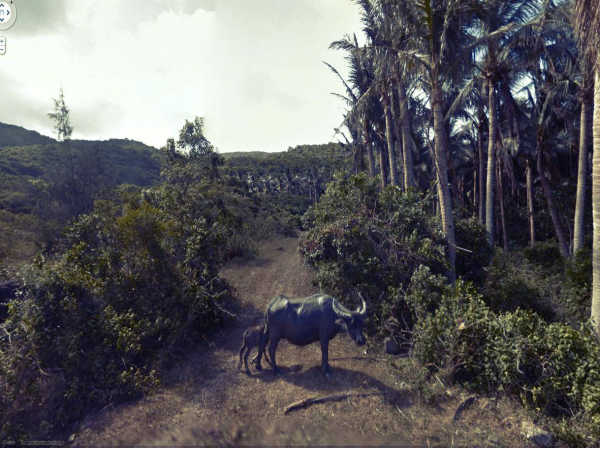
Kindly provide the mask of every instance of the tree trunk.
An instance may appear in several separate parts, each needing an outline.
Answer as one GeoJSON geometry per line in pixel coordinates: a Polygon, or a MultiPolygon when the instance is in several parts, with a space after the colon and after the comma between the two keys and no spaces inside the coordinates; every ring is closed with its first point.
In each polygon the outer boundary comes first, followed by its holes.
{"type": "Polygon", "coordinates": [[[385,89],[382,93],[383,103],[384,109],[387,150],[389,161],[389,166],[390,182],[392,186],[399,186],[397,163],[394,141],[394,134],[392,122],[392,115],[390,109],[390,98],[385,89]]]}
{"type": "Polygon", "coordinates": [[[397,90],[399,101],[401,128],[401,133],[403,152],[404,180],[404,187],[407,192],[409,188],[415,188],[413,157],[412,152],[412,146],[410,126],[410,121],[408,109],[408,103],[404,86],[400,82],[397,85],[397,90]]]}
{"type": "Polygon", "coordinates": [[[498,165],[497,182],[498,198],[500,209],[500,215],[502,232],[503,242],[503,246],[504,252],[508,252],[508,242],[506,225],[505,216],[504,202],[503,193],[502,164],[500,160],[498,165]]]}
{"type": "MultiPolygon", "coordinates": [[[[600,69],[596,68],[595,73],[594,100],[593,130],[592,193],[593,227],[593,256],[592,260],[593,266],[592,296],[591,315],[593,326],[597,334],[600,335],[600,69]]],[[[600,55],[597,62],[597,67],[600,67],[600,55]]]]}
{"type": "Polygon", "coordinates": [[[495,154],[496,131],[495,122],[495,117],[496,113],[495,109],[494,86],[491,78],[488,82],[488,112],[489,116],[488,121],[489,125],[487,171],[486,202],[486,217],[485,221],[487,234],[488,243],[492,248],[494,245],[494,207],[495,171],[495,163],[496,159],[495,154]]]}
{"type": "Polygon", "coordinates": [[[378,146],[378,153],[380,170],[381,182],[381,188],[384,189],[388,184],[388,178],[387,155],[387,148],[385,144],[378,146]]]}
{"type": "Polygon", "coordinates": [[[583,247],[584,237],[584,211],[587,169],[588,132],[589,124],[588,118],[591,105],[587,95],[584,94],[581,106],[580,127],[579,153],[578,164],[577,187],[574,226],[573,255],[575,254],[583,247]]]}
{"type": "Polygon", "coordinates": [[[448,165],[446,129],[444,123],[444,115],[442,109],[442,94],[436,70],[432,70],[432,101],[435,143],[434,144],[434,160],[437,170],[439,185],[438,191],[440,195],[439,200],[442,225],[442,229],[446,237],[448,245],[448,255],[450,264],[449,281],[454,284],[456,277],[455,267],[456,255],[456,246],[455,231],[451,195],[448,180],[448,165]]]}
{"type": "Polygon", "coordinates": [[[363,139],[365,147],[365,151],[367,155],[367,161],[369,173],[370,177],[375,177],[376,174],[375,169],[375,160],[372,145],[369,138],[369,127],[368,120],[365,118],[363,122],[363,139]]]}
{"type": "Polygon", "coordinates": [[[530,161],[528,156],[526,162],[526,180],[527,202],[528,219],[529,223],[529,229],[530,239],[529,246],[533,247],[535,243],[535,228],[534,224],[533,195],[533,190],[532,171],[530,161]]]}
{"type": "Polygon", "coordinates": [[[559,244],[559,250],[564,259],[569,257],[569,248],[561,226],[557,210],[553,202],[551,188],[549,183],[545,175],[543,161],[543,152],[544,144],[542,131],[538,129],[537,146],[537,168],[546,201],[551,217],[555,233],[559,244]]]}
{"type": "Polygon", "coordinates": [[[479,220],[482,226],[485,224],[485,181],[484,177],[485,171],[484,160],[483,145],[483,141],[482,124],[479,128],[478,147],[478,152],[479,174],[479,220]]]}
{"type": "Polygon", "coordinates": [[[477,205],[478,187],[477,189],[478,183],[478,176],[479,178],[478,169],[478,165],[476,153],[475,153],[473,161],[474,164],[473,169],[473,180],[472,199],[473,217],[475,217],[477,213],[477,205]]]}
{"type": "MultiPolygon", "coordinates": [[[[396,95],[393,92],[390,96],[391,100],[391,109],[392,125],[394,136],[394,146],[396,161],[396,165],[398,176],[398,186],[402,187],[404,192],[404,179],[405,177],[404,172],[405,168],[403,163],[404,159],[404,151],[402,143],[401,121],[400,116],[400,110],[396,95]]],[[[391,90],[395,93],[395,88],[391,90]]]]}

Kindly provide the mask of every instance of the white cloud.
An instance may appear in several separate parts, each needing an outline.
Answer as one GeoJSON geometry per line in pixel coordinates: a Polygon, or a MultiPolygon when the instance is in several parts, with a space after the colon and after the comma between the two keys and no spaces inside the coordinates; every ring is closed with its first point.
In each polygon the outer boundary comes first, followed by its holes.
{"type": "MultiPolygon", "coordinates": [[[[129,137],[160,147],[169,136],[175,136],[185,120],[197,115],[206,117],[208,138],[222,151],[243,150],[283,150],[292,144],[328,142],[342,118],[343,105],[329,92],[342,90],[338,81],[320,61],[327,60],[342,69],[345,63],[341,53],[328,50],[329,42],[360,28],[356,7],[346,0],[127,0],[69,0],[62,27],[47,27],[46,33],[5,33],[8,38],[8,52],[0,60],[5,79],[18,80],[18,90],[4,83],[0,88],[0,95],[9,100],[0,102],[0,120],[51,133],[52,125],[45,117],[60,86],[64,87],[66,100],[72,111],[75,138],[129,137]]],[[[19,18],[25,13],[20,7],[19,18]]]]}

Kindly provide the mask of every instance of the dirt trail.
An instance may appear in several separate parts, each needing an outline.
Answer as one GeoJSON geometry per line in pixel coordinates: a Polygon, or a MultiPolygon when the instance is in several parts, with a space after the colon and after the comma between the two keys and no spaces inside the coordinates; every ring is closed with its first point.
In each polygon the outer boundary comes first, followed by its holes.
{"type": "Polygon", "coordinates": [[[329,356],[333,372],[329,380],[320,373],[320,347],[316,344],[298,348],[281,341],[276,356],[284,374],[275,377],[267,370],[248,375],[236,369],[242,333],[246,326],[258,322],[269,299],[278,294],[301,296],[315,293],[310,272],[303,264],[297,250],[297,239],[281,238],[263,244],[257,259],[230,263],[221,273],[236,290],[243,306],[238,322],[217,335],[213,342],[200,348],[167,376],[166,386],[157,393],[142,400],[107,409],[84,420],[72,445],[92,447],[213,446],[449,446],[527,445],[509,423],[498,441],[491,440],[483,422],[473,430],[483,416],[498,424],[507,417],[498,409],[488,408],[478,412],[465,411],[462,428],[452,424],[452,417],[461,399],[450,397],[443,406],[428,409],[425,415],[415,403],[407,385],[383,355],[370,355],[367,359],[345,334],[331,341],[329,356]],[[316,404],[284,415],[286,405],[311,396],[342,394],[347,392],[377,395],[349,398],[341,401],[316,404]]]}

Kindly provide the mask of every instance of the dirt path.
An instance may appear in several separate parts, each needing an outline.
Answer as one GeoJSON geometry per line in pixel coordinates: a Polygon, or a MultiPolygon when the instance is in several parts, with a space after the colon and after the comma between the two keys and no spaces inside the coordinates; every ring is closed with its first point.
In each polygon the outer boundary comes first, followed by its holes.
{"type": "Polygon", "coordinates": [[[347,336],[336,337],[330,344],[330,358],[333,374],[328,380],[320,374],[320,347],[315,344],[301,348],[281,342],[276,353],[284,374],[274,377],[269,370],[248,375],[237,370],[238,352],[244,327],[259,321],[268,300],[278,294],[301,296],[315,293],[310,272],[303,265],[297,250],[297,239],[279,238],[263,245],[258,258],[250,261],[233,262],[221,272],[235,289],[244,307],[237,324],[222,331],[211,344],[198,349],[187,361],[168,374],[166,386],[153,396],[103,411],[84,420],[72,445],[92,447],[211,446],[441,446],[522,446],[528,444],[519,439],[515,427],[509,422],[499,439],[485,430],[485,423],[506,421],[506,413],[496,406],[483,405],[478,412],[466,411],[459,427],[451,422],[461,397],[448,394],[443,406],[428,407],[426,412],[412,400],[416,397],[383,355],[365,355],[347,336]],[[349,392],[376,395],[350,398],[341,401],[318,404],[284,415],[286,405],[310,396],[341,394],[349,392]]]}

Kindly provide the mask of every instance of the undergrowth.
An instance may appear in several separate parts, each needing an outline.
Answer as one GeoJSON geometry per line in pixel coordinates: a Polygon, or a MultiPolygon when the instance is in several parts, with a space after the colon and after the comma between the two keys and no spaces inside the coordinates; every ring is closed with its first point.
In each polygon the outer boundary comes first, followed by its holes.
{"type": "Polygon", "coordinates": [[[563,261],[554,243],[543,242],[529,249],[505,253],[497,248],[494,257],[486,243],[484,229],[472,218],[456,219],[457,241],[462,250],[457,253],[457,282],[453,287],[446,281],[445,248],[436,219],[427,215],[431,199],[425,194],[403,193],[391,186],[380,193],[373,181],[362,175],[335,178],[318,204],[308,210],[304,218],[308,230],[301,243],[301,250],[307,262],[315,268],[320,286],[351,304],[356,299],[355,291],[366,294],[370,317],[370,333],[380,335],[390,334],[410,348],[414,357],[431,373],[442,372],[449,380],[481,393],[503,393],[513,396],[543,417],[553,418],[553,428],[560,438],[583,446],[600,443],[600,342],[586,321],[589,314],[591,259],[589,253],[583,252],[571,261],[563,261]],[[566,425],[578,421],[576,428],[566,425]]]}

